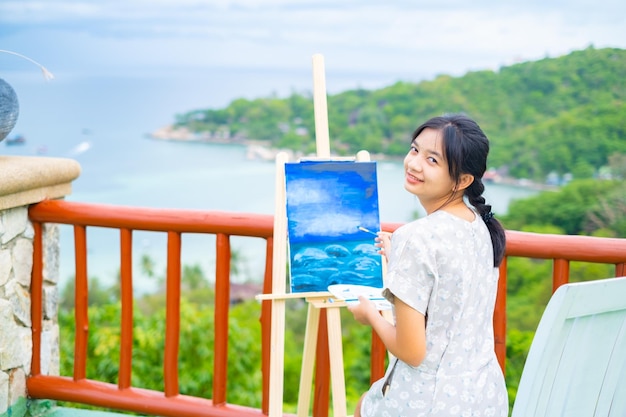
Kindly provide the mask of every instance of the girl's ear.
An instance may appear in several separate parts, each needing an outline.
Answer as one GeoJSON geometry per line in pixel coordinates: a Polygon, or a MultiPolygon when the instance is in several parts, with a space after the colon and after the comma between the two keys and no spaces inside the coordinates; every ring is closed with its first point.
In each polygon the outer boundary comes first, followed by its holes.
{"type": "Polygon", "coordinates": [[[472,184],[474,180],[474,176],[470,174],[464,173],[466,174],[461,174],[459,181],[456,186],[455,189],[461,191],[465,190],[467,188],[472,184]]]}

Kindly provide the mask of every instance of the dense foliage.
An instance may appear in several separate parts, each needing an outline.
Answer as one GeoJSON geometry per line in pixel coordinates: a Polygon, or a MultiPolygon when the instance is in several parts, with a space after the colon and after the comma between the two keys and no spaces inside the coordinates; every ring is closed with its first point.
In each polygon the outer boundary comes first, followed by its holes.
{"type": "MultiPolygon", "coordinates": [[[[492,143],[490,165],[506,175],[543,182],[550,173],[560,178],[566,175],[581,179],[596,176],[613,154],[626,154],[626,82],[626,51],[618,49],[596,49],[591,47],[557,58],[549,58],[502,67],[496,72],[487,70],[468,73],[460,78],[442,75],[432,80],[415,83],[402,82],[374,91],[359,89],[328,96],[328,113],[332,151],[339,154],[352,154],[361,149],[388,155],[403,155],[407,149],[409,136],[419,123],[432,116],[453,112],[463,112],[476,119],[487,133],[492,143]]],[[[271,97],[252,100],[237,99],[224,109],[196,110],[177,116],[177,125],[218,138],[239,142],[247,139],[264,140],[270,146],[310,153],[315,152],[313,102],[311,96],[294,93],[286,98],[271,97]]]]}

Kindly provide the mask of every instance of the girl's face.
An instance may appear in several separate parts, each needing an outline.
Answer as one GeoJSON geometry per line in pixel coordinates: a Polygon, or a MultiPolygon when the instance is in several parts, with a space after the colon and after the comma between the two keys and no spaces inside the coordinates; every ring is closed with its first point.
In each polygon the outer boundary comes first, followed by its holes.
{"type": "Polygon", "coordinates": [[[417,196],[428,214],[449,202],[455,186],[455,182],[449,175],[448,163],[444,158],[444,150],[440,131],[429,128],[425,128],[414,140],[409,151],[404,160],[405,176],[404,186],[406,190],[417,196]]]}

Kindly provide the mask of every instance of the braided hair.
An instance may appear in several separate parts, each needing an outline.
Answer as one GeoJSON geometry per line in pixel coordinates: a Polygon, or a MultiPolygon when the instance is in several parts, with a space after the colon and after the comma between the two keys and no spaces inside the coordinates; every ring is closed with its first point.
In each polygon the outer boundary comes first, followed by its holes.
{"type": "Polygon", "coordinates": [[[487,167],[487,158],[489,151],[489,140],[476,122],[465,115],[459,114],[449,114],[431,118],[416,129],[412,137],[412,142],[426,127],[442,132],[444,152],[449,168],[450,177],[458,184],[462,174],[467,173],[474,177],[473,183],[464,190],[464,196],[481,216],[489,231],[493,247],[494,263],[496,267],[500,265],[504,256],[506,240],[504,228],[498,220],[493,217],[491,207],[482,195],[485,189],[482,179],[487,167]]]}

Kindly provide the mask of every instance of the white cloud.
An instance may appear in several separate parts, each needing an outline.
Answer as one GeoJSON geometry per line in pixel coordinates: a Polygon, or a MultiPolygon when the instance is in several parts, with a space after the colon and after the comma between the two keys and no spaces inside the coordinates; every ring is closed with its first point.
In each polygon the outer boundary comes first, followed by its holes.
{"type": "Polygon", "coordinates": [[[330,198],[326,190],[320,188],[320,182],[313,180],[302,179],[300,180],[293,180],[289,182],[289,205],[295,207],[302,205],[324,204],[330,201],[330,198]]]}
{"type": "Polygon", "coordinates": [[[308,235],[343,236],[355,233],[362,220],[358,212],[351,213],[345,210],[344,211],[319,213],[305,222],[297,224],[292,230],[294,237],[300,237],[308,235]]]}

